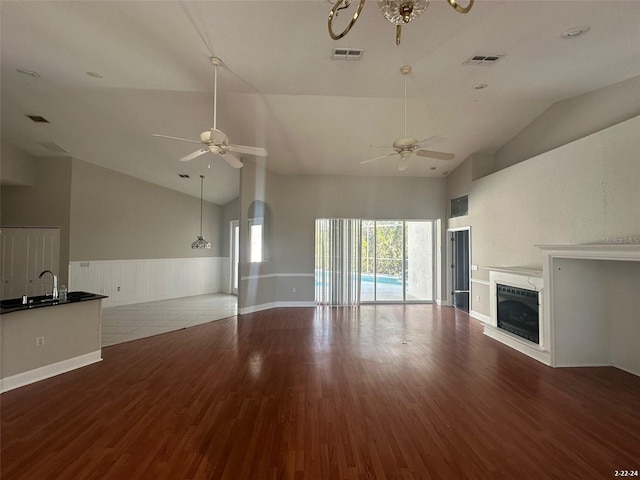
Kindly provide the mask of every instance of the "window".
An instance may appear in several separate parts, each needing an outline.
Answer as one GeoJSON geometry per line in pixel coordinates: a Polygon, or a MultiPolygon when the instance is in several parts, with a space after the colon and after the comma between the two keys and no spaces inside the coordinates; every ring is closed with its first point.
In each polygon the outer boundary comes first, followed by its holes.
{"type": "Polygon", "coordinates": [[[248,218],[249,262],[253,263],[271,261],[271,245],[272,217],[269,205],[261,201],[257,200],[252,202],[248,210],[248,218]]]}
{"type": "Polygon", "coordinates": [[[263,230],[263,219],[253,219],[249,221],[249,236],[250,244],[249,261],[253,263],[263,261],[263,245],[264,241],[263,230]]]}
{"type": "Polygon", "coordinates": [[[451,200],[451,213],[450,218],[452,218],[467,215],[468,213],[468,195],[465,195],[451,200]]]}

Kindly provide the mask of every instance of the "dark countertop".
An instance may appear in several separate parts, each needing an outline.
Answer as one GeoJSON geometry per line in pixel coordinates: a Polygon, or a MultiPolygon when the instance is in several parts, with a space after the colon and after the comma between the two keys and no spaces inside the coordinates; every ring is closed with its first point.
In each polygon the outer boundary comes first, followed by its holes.
{"type": "Polygon", "coordinates": [[[66,300],[54,299],[49,295],[29,297],[27,305],[22,303],[22,298],[4,300],[0,301],[0,314],[4,314],[13,312],[33,309],[38,308],[69,304],[99,299],[108,298],[107,296],[81,291],[75,291],[73,292],[68,292],[66,300]]]}

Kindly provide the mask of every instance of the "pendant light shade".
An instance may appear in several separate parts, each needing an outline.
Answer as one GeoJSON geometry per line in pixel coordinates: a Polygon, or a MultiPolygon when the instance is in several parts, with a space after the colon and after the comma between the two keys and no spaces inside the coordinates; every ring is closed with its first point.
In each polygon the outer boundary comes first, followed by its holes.
{"type": "Polygon", "coordinates": [[[200,208],[200,235],[198,235],[196,240],[191,245],[192,249],[211,249],[211,243],[206,241],[202,233],[203,208],[203,182],[204,176],[200,174],[201,181],[201,185],[200,208]]]}

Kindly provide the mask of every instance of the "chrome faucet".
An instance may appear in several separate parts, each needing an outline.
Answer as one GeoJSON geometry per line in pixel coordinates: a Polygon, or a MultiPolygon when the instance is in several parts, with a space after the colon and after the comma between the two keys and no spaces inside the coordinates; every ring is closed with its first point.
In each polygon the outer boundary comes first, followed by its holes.
{"type": "Polygon", "coordinates": [[[42,278],[44,274],[49,273],[52,275],[53,279],[53,284],[52,297],[53,299],[57,299],[59,298],[58,287],[58,280],[57,276],[53,272],[49,270],[44,270],[46,271],[41,272],[38,278],[42,278]]]}

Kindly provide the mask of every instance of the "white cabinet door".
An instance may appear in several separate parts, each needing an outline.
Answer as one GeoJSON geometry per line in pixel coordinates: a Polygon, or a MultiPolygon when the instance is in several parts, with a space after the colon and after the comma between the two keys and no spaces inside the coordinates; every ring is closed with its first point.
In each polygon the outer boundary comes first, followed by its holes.
{"type": "Polygon", "coordinates": [[[0,241],[2,276],[2,299],[17,298],[25,294],[30,296],[46,294],[52,292],[52,277],[48,275],[41,279],[37,277],[43,270],[50,270],[56,274],[59,274],[59,227],[40,228],[4,227],[0,231],[0,241]]]}

